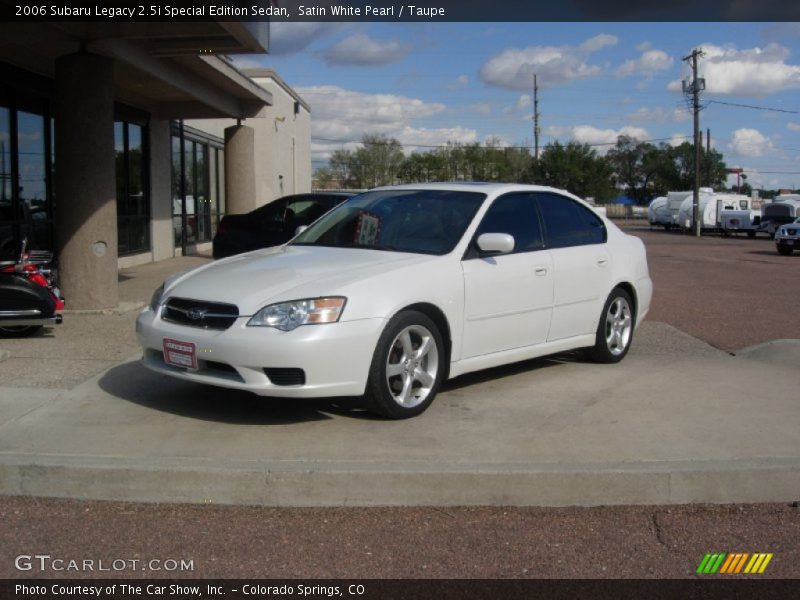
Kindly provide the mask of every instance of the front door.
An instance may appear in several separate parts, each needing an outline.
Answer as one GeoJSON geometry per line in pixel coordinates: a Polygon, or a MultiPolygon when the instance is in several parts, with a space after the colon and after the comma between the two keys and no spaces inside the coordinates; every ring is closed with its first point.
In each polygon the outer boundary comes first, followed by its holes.
{"type": "Polygon", "coordinates": [[[462,358],[469,358],[546,342],[550,323],[553,300],[553,264],[550,252],[544,248],[541,228],[533,194],[527,193],[513,193],[496,198],[484,217],[462,264],[465,288],[465,313],[462,358]],[[482,256],[477,247],[477,237],[484,233],[505,233],[514,236],[515,244],[513,253],[493,256],[482,256]]]}

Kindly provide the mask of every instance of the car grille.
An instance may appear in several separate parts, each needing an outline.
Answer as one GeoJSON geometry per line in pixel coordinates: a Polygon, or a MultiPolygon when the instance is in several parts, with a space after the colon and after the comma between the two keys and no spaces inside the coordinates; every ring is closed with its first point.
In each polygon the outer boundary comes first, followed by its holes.
{"type": "Polygon", "coordinates": [[[161,318],[166,321],[192,327],[219,330],[224,330],[228,328],[235,322],[239,315],[238,307],[231,304],[204,301],[180,298],[170,298],[162,310],[161,318]]]}
{"type": "Polygon", "coordinates": [[[303,369],[297,368],[265,368],[264,371],[272,384],[279,386],[304,385],[305,383],[305,374],[303,369]]]}
{"type": "Polygon", "coordinates": [[[794,229],[787,229],[787,234],[791,236],[796,236],[798,233],[798,229],[794,229]]]}

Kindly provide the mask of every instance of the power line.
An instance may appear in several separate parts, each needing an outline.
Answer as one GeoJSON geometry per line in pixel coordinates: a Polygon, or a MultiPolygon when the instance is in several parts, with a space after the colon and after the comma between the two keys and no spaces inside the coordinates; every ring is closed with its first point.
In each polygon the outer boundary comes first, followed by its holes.
{"type": "Polygon", "coordinates": [[[721,101],[715,100],[709,100],[706,104],[718,104],[737,107],[760,110],[767,111],[786,113],[791,114],[800,114],[800,111],[796,111],[790,110],[759,106],[735,103],[721,101]]]}

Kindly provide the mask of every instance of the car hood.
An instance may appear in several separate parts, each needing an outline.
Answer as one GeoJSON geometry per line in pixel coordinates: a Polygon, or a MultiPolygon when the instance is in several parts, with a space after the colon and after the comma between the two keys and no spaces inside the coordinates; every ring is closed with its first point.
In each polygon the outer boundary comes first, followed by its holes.
{"type": "Polygon", "coordinates": [[[269,303],[317,296],[344,294],[347,287],[391,270],[434,259],[436,256],[362,249],[288,245],[243,254],[210,263],[187,273],[168,285],[164,297],[178,297],[236,304],[241,315],[250,316],[269,303]]]}

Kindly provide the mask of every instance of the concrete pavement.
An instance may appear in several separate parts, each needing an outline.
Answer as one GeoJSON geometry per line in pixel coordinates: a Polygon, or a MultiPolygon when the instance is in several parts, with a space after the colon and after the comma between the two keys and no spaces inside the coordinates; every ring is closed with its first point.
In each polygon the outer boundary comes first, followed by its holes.
{"type": "MultiPolygon", "coordinates": [[[[246,393],[181,382],[148,371],[139,365],[133,329],[136,310],[106,315],[70,315],[52,336],[1,343],[11,356],[0,364],[0,493],[14,495],[291,506],[398,505],[482,505],[567,506],[571,505],[760,502],[795,500],[800,494],[800,407],[796,392],[796,366],[800,361],[800,343],[792,341],[764,346],[739,356],[724,353],[664,323],[646,322],[639,330],[629,357],[617,366],[586,364],[569,355],[526,362],[452,380],[422,417],[397,423],[378,420],[360,411],[352,399],[301,401],[260,398],[246,393]],[[12,375],[29,364],[24,379],[12,375]],[[36,357],[48,357],[44,371],[36,357]]],[[[122,273],[121,302],[142,302],[169,272],[199,261],[187,257],[122,273]]]]}

